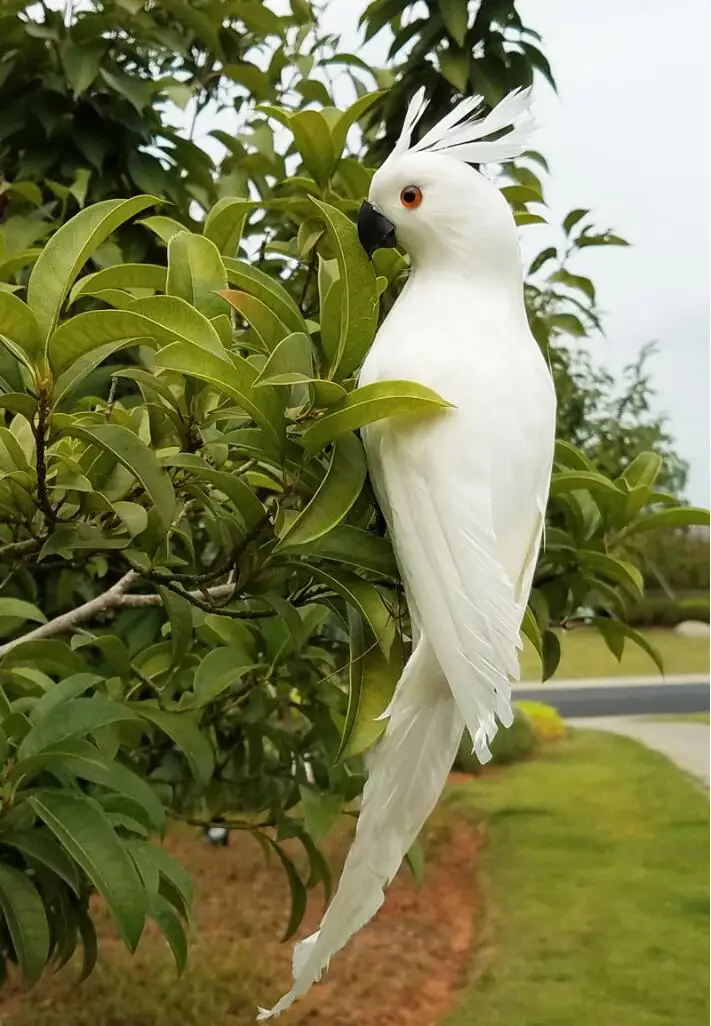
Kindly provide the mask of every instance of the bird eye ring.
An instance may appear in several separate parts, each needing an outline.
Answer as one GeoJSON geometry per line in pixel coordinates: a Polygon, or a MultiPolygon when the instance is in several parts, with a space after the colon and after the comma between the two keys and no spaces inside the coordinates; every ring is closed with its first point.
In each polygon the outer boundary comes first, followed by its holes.
{"type": "Polygon", "coordinates": [[[408,186],[401,191],[400,200],[402,206],[407,209],[416,209],[422,202],[423,197],[421,189],[416,186],[408,186]]]}

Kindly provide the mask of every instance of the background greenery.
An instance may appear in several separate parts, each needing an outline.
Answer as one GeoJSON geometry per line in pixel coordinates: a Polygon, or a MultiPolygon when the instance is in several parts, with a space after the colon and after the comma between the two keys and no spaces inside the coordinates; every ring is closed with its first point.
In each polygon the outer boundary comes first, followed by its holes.
{"type": "MultiPolygon", "coordinates": [[[[534,30],[522,25],[513,2],[483,2],[471,18],[466,2],[431,3],[429,18],[406,21],[400,3],[375,0],[362,17],[366,36],[389,24],[395,37],[388,70],[371,69],[320,30],[316,5],[293,0],[290,14],[278,18],[259,0],[111,0],[73,5],[5,3],[0,18],[0,335],[0,744],[3,760],[0,826],[0,954],[31,982],[82,944],[87,974],[97,957],[90,894],[100,891],[128,948],[134,949],[148,917],[163,931],[181,968],[186,960],[191,891],[188,875],[149,839],[164,830],[167,817],[246,830],[283,864],[292,897],[286,935],[298,929],[308,888],[331,881],[318,845],[363,786],[361,754],[378,736],[374,718],[386,705],[408,650],[408,625],[392,553],[370,491],[358,427],[394,412],[425,416],[443,401],[415,383],[396,382],[356,389],[356,370],[408,272],[407,256],[391,250],[365,259],[352,222],[378,159],[389,148],[415,81],[429,86],[434,120],[464,92],[480,91],[490,105],[515,86],[551,74],[534,30]],[[236,110],[236,134],[215,133],[225,152],[218,164],[175,127],[175,105],[186,107],[190,124],[227,106],[236,110]],[[283,844],[295,838],[308,858],[308,873],[299,870],[283,844]]],[[[558,246],[543,249],[528,269],[526,298],[532,330],[550,360],[561,397],[560,430],[544,551],[524,627],[548,677],[557,666],[561,650],[555,630],[585,606],[599,611],[591,620],[618,659],[627,638],[650,650],[626,619],[628,606],[640,599],[647,570],[642,548],[657,531],[708,522],[705,512],[678,503],[684,468],[652,407],[644,360],[632,370],[621,399],[575,346],[600,327],[594,285],[577,267],[585,248],[625,244],[580,207],[565,217],[558,246]]],[[[522,229],[545,221],[545,157],[532,151],[506,171],[505,194],[522,229]]]]}

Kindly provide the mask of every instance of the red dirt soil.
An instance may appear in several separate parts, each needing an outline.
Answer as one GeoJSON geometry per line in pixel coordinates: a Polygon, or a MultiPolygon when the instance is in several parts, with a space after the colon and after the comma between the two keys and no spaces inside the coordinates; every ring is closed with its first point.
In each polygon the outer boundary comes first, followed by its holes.
{"type": "MultiPolygon", "coordinates": [[[[290,986],[291,945],[277,942],[288,914],[288,893],[283,871],[278,864],[265,865],[261,849],[248,837],[234,834],[227,848],[211,848],[195,831],[176,831],[169,837],[165,846],[193,874],[198,937],[192,948],[185,980],[176,981],[169,966],[170,958],[151,923],[134,959],[125,953],[110,924],[103,927],[99,971],[85,984],[76,988],[76,966],[44,978],[30,994],[20,994],[14,987],[4,988],[0,1019],[13,1026],[85,1026],[149,1026],[180,1021],[182,1026],[239,1026],[254,1021],[257,1004],[273,1003],[290,986]],[[216,998],[206,1015],[192,1010],[196,987],[211,989],[216,998]],[[145,1008],[137,997],[145,989],[145,1008]]],[[[418,889],[408,869],[402,869],[388,891],[383,908],[334,960],[323,981],[277,1022],[294,1026],[435,1026],[452,1004],[468,963],[476,908],[475,865],[482,837],[473,827],[445,811],[429,834],[426,875],[418,889]]],[[[325,849],[334,868],[339,867],[349,839],[346,830],[336,830],[325,849]]],[[[315,930],[323,910],[322,894],[313,891],[300,937],[315,930]]]]}

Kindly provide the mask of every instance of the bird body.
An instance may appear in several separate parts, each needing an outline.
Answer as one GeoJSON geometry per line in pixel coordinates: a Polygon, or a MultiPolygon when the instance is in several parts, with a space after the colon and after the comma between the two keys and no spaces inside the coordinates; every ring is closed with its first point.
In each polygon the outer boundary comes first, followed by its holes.
{"type": "Polygon", "coordinates": [[[471,119],[477,101],[465,100],[411,148],[411,133],[426,104],[421,94],[412,101],[395,151],[373,177],[370,195],[359,219],[359,234],[367,250],[400,242],[412,257],[412,274],[379,331],[360,372],[359,385],[388,380],[411,380],[435,390],[451,406],[427,417],[391,417],[366,426],[363,436],[373,486],[387,523],[405,589],[412,625],[413,649],[386,714],[387,731],[367,756],[368,776],[354,840],[337,891],[318,932],[295,947],[293,988],[263,1019],[282,1012],[318,979],[334,954],[373,916],[384,900],[384,892],[438,800],[465,728],[482,763],[499,723],[506,727],[513,721],[509,681],[517,679],[520,633],[541,541],[552,464],[555,429],[555,395],[549,369],[527,324],[517,232],[511,212],[500,191],[464,161],[507,160],[525,149],[526,129],[518,128],[490,142],[484,137],[513,125],[528,108],[528,95],[514,92],[483,119],[471,119]]]}

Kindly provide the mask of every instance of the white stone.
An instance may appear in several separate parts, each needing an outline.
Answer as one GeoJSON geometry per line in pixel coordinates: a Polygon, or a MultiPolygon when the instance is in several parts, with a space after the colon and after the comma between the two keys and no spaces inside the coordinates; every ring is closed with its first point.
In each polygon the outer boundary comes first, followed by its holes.
{"type": "Polygon", "coordinates": [[[675,632],[681,635],[689,637],[708,637],[711,632],[710,624],[704,622],[691,620],[679,623],[675,628],[675,632]]]}

